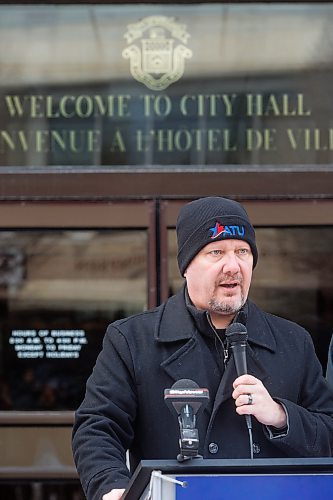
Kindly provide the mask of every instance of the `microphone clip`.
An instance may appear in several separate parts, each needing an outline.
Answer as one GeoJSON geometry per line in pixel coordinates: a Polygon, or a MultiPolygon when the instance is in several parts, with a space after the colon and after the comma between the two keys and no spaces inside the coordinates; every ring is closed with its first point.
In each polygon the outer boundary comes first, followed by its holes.
{"type": "Polygon", "coordinates": [[[198,430],[196,427],[196,415],[193,410],[193,407],[186,403],[181,409],[179,414],[178,419],[180,430],[180,440],[179,438],[180,453],[177,457],[177,461],[184,461],[193,458],[198,457],[199,441],[199,437],[198,430]]]}
{"type": "Polygon", "coordinates": [[[180,438],[179,440],[180,454],[177,455],[177,460],[180,462],[195,458],[202,458],[202,456],[198,454],[199,444],[199,438],[198,431],[195,427],[195,429],[180,429],[180,438]]]}

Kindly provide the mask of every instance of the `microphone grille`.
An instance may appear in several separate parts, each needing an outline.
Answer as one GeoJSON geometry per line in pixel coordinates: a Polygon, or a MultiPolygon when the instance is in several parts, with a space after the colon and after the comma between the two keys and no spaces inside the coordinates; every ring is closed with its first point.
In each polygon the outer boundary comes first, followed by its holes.
{"type": "Polygon", "coordinates": [[[247,341],[248,335],[246,327],[241,323],[233,323],[227,327],[225,334],[228,341],[231,345],[241,343],[243,343],[247,341]]]}

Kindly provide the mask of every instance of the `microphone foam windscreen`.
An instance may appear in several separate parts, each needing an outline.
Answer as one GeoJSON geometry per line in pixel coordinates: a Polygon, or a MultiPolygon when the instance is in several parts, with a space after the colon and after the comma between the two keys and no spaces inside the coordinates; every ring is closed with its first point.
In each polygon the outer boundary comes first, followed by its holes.
{"type": "Polygon", "coordinates": [[[236,344],[247,341],[248,335],[246,327],[241,323],[233,323],[227,327],[226,332],[226,337],[228,341],[231,345],[236,344]]]}
{"type": "Polygon", "coordinates": [[[182,379],[177,381],[172,385],[172,389],[184,389],[197,388],[199,387],[197,383],[194,381],[190,379],[182,379]]]}

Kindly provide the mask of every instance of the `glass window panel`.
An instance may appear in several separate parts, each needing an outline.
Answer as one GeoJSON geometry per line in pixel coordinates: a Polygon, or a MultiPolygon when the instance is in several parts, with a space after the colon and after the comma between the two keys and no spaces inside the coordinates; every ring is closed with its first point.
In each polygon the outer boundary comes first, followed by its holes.
{"type": "MultiPolygon", "coordinates": [[[[286,227],[256,228],[256,234],[259,253],[258,264],[254,272],[249,298],[265,310],[297,322],[309,331],[313,338],[318,356],[325,370],[326,368],[328,344],[333,330],[333,261],[331,255],[331,250],[333,246],[333,234],[332,227],[308,226],[310,227],[286,227]]],[[[176,258],[177,254],[176,235],[174,230],[169,230],[169,284],[172,294],[181,287],[183,280],[179,274],[176,258]]]]}
{"type": "Polygon", "coordinates": [[[22,166],[33,167],[61,165],[113,166],[215,165],[222,169],[224,164],[270,165],[331,164],[333,159],[333,123],[331,26],[333,21],[333,4],[313,3],[241,4],[224,3],[182,5],[172,4],[127,5],[0,5],[0,166],[22,166]]]}
{"type": "Polygon", "coordinates": [[[93,367],[108,323],[122,317],[141,311],[147,307],[147,233],[143,230],[73,230],[35,231],[4,231],[0,233],[0,365],[1,389],[0,410],[65,410],[75,409],[83,398],[85,382],[93,367]]]}

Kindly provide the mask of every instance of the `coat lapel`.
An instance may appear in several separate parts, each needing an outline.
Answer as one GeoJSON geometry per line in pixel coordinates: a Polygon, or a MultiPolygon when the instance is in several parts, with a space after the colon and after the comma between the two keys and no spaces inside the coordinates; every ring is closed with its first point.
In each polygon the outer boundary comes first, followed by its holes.
{"type": "Polygon", "coordinates": [[[160,317],[155,330],[155,340],[165,345],[166,352],[170,352],[170,343],[182,341],[182,345],[170,355],[165,357],[160,366],[174,381],[185,379],[190,379],[196,382],[200,387],[204,388],[208,387],[208,379],[206,375],[207,363],[206,357],[203,353],[196,334],[196,328],[191,318],[186,309],[183,296],[185,290],[182,290],[168,300],[161,312],[160,317]]]}
{"type": "MultiPolygon", "coordinates": [[[[213,413],[212,417],[214,417],[215,412],[217,411],[221,404],[232,397],[233,387],[233,383],[237,376],[234,360],[232,355],[231,355],[228,362],[224,372],[219,386],[216,395],[213,408],[213,413]]],[[[254,376],[259,379],[264,383],[269,374],[267,372],[257,358],[255,352],[248,345],[247,354],[247,363],[248,373],[254,376]]]]}
{"type": "Polygon", "coordinates": [[[205,358],[202,355],[201,348],[197,339],[195,337],[190,339],[187,343],[178,350],[174,352],[171,356],[161,363],[161,366],[170,377],[175,381],[183,379],[190,379],[197,383],[199,387],[206,388],[208,387],[208,380],[206,374],[205,358]]]}

